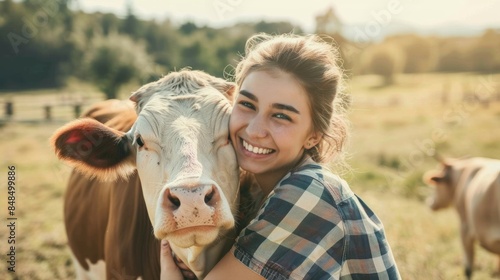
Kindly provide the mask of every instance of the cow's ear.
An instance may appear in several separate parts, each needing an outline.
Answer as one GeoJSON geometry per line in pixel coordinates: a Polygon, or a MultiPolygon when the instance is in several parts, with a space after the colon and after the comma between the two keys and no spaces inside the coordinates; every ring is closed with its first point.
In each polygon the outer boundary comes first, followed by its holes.
{"type": "Polygon", "coordinates": [[[223,85],[222,90],[224,91],[221,91],[231,103],[232,105],[234,102],[235,95],[236,89],[236,84],[231,82],[225,82],[223,85]]]}
{"type": "Polygon", "coordinates": [[[148,92],[148,87],[144,86],[132,93],[128,100],[130,100],[136,103],[139,103],[139,101],[149,97],[151,96],[153,92],[149,91],[148,92]]]}
{"type": "Polygon", "coordinates": [[[147,101],[154,93],[158,91],[158,90],[161,85],[160,80],[158,81],[149,83],[145,85],[144,85],[134,92],[133,92],[129,98],[129,100],[133,101],[136,105],[136,111],[139,112],[147,101]]]}
{"type": "Polygon", "coordinates": [[[236,88],[236,84],[232,82],[229,82],[219,78],[214,77],[209,81],[210,85],[217,89],[219,91],[233,104],[236,88]]]}
{"type": "Polygon", "coordinates": [[[426,172],[423,177],[423,181],[427,184],[431,185],[435,185],[437,183],[442,182],[444,181],[444,177],[441,172],[438,172],[434,170],[432,170],[426,172]]]}
{"type": "Polygon", "coordinates": [[[433,182],[438,183],[445,181],[445,177],[439,176],[432,176],[428,179],[433,182]]]}
{"type": "Polygon", "coordinates": [[[51,139],[51,143],[58,158],[72,165],[79,171],[91,177],[96,177],[102,180],[114,180],[120,177],[125,177],[135,169],[132,150],[127,137],[125,133],[110,128],[93,119],[87,118],[71,122],[57,130],[53,135],[51,139]]]}

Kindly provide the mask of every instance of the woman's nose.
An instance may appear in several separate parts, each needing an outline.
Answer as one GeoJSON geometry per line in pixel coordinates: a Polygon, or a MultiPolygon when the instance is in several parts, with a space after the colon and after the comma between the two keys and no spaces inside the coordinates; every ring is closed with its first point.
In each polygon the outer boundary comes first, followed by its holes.
{"type": "Polygon", "coordinates": [[[259,116],[255,116],[255,117],[249,120],[246,130],[248,136],[257,138],[261,138],[266,137],[268,133],[267,130],[267,125],[263,117],[259,116]]]}

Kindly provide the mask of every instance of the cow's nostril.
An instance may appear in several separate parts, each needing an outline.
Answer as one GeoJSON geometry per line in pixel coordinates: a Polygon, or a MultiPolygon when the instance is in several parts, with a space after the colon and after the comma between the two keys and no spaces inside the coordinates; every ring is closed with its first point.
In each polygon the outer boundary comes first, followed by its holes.
{"type": "Polygon", "coordinates": [[[204,201],[206,204],[210,202],[212,199],[215,193],[215,189],[212,187],[210,191],[205,195],[204,201]]]}
{"type": "Polygon", "coordinates": [[[180,207],[181,202],[180,201],[178,197],[174,195],[170,192],[168,192],[167,197],[168,199],[176,208],[180,207]]]}

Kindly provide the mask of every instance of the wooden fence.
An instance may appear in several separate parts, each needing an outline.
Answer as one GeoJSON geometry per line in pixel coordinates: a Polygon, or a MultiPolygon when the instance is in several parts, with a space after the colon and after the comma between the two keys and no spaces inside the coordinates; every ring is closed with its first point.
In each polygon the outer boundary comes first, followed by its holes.
{"type": "Polygon", "coordinates": [[[39,96],[35,95],[31,96],[20,96],[0,97],[0,103],[1,109],[0,122],[30,122],[34,123],[45,122],[65,122],[79,117],[86,108],[96,102],[100,101],[101,99],[97,97],[85,98],[56,98],[44,96],[39,96]]]}

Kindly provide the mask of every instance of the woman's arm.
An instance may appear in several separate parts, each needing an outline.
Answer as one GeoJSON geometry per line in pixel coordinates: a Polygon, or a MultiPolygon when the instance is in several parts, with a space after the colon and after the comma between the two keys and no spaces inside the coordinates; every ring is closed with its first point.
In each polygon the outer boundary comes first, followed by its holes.
{"type": "MultiPolygon", "coordinates": [[[[223,258],[209,273],[204,280],[214,279],[218,280],[231,279],[260,280],[265,279],[243,264],[235,258],[231,249],[223,258]]],[[[173,280],[196,279],[193,275],[187,268],[182,269],[178,266],[181,264],[175,262],[174,258],[172,255],[171,249],[167,241],[162,241],[160,263],[161,261],[161,280],[173,280]],[[189,276],[185,274],[191,273],[189,276]]]]}
{"type": "Polygon", "coordinates": [[[235,258],[233,252],[234,249],[231,249],[214,268],[210,271],[205,280],[226,280],[224,279],[232,280],[236,279],[255,280],[261,280],[265,279],[235,258]]]}

